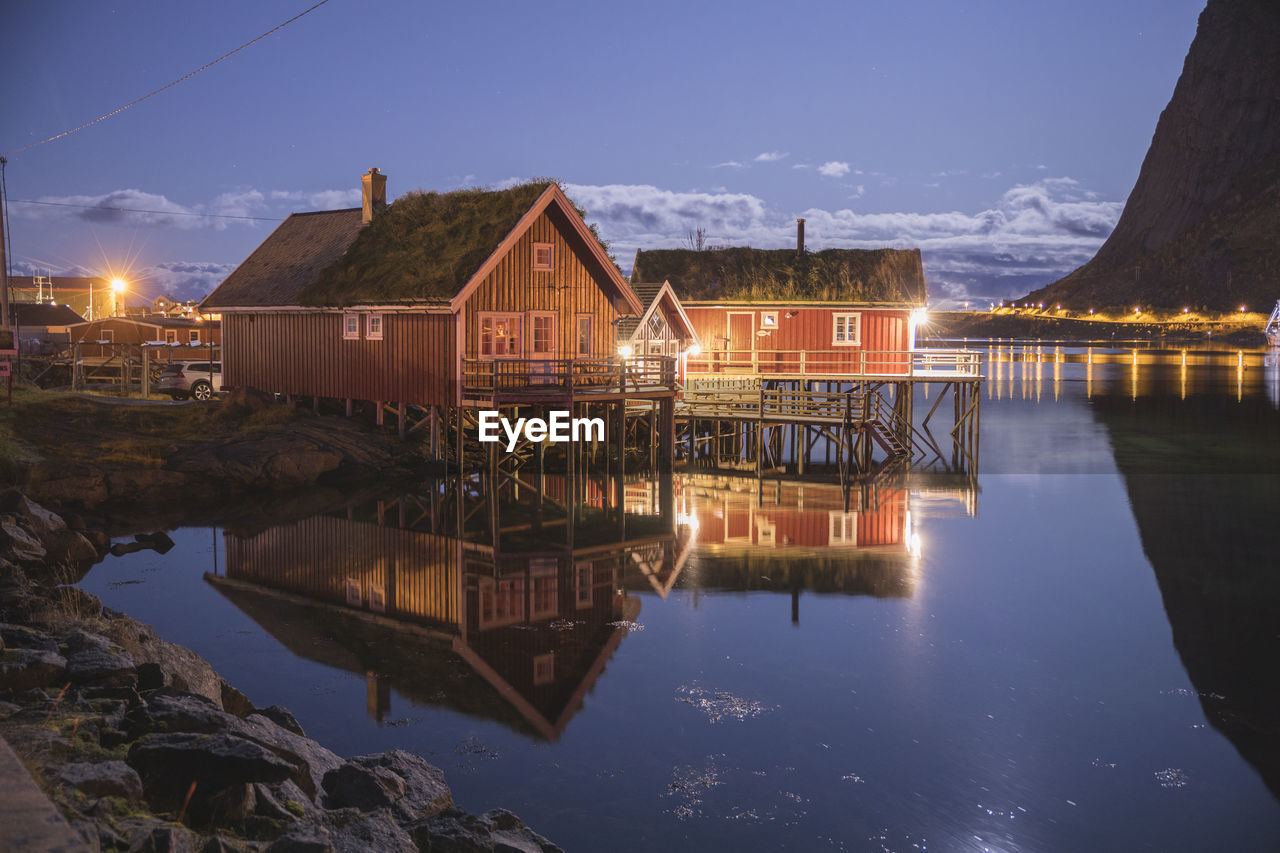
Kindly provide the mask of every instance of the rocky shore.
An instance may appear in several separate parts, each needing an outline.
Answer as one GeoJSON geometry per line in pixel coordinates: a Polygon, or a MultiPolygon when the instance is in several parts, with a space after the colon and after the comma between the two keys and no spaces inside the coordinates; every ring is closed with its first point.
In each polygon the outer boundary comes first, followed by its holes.
{"type": "MultiPolygon", "coordinates": [[[[277,706],[258,708],[195,653],[159,638],[151,627],[102,606],[95,597],[67,583],[112,546],[106,534],[50,512],[14,489],[0,494],[0,733],[79,839],[86,850],[317,853],[329,851],[519,851],[548,853],[560,849],[504,809],[476,816],[457,809],[441,770],[402,749],[344,759],[308,737],[289,711],[277,706]]],[[[22,834],[21,820],[7,820],[0,841],[5,849],[45,850],[51,843],[22,834]]],[[[6,791],[17,791],[19,779],[0,779],[6,791]]],[[[139,545],[163,548],[163,539],[140,539],[139,545]]]]}

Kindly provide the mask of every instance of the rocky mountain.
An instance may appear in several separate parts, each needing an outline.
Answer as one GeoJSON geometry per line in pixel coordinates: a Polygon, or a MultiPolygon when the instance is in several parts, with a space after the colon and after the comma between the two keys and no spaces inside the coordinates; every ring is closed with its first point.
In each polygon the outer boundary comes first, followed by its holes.
{"type": "Polygon", "coordinates": [[[1266,312],[1280,296],[1280,3],[1275,0],[1208,0],[1171,100],[1158,121],[1151,145],[1116,228],[1091,261],[1059,281],[1025,298],[1077,307],[1142,305],[1237,310],[1240,305],[1266,312]]]}

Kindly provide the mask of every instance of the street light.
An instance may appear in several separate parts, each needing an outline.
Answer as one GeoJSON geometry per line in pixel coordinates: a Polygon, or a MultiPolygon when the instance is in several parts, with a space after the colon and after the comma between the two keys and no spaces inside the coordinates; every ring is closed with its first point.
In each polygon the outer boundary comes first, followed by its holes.
{"type": "Polygon", "coordinates": [[[126,284],[124,280],[118,277],[111,280],[112,298],[112,316],[118,316],[117,295],[123,293],[126,288],[126,284]]]}

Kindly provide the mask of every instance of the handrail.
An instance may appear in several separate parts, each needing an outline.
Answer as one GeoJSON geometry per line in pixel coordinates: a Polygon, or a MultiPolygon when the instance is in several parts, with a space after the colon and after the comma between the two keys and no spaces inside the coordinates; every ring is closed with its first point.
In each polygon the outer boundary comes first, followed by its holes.
{"type": "Polygon", "coordinates": [[[903,375],[931,374],[944,372],[976,376],[981,372],[981,353],[971,350],[953,349],[873,350],[851,348],[842,350],[710,350],[688,358],[687,373],[691,375],[733,374],[737,372],[779,374],[903,375]]]}
{"type": "Polygon", "coordinates": [[[667,356],[639,356],[634,358],[516,359],[490,359],[468,358],[463,361],[462,380],[464,393],[490,393],[519,390],[573,391],[580,389],[609,390],[625,390],[657,385],[666,388],[673,388],[676,381],[675,358],[667,356]]]}

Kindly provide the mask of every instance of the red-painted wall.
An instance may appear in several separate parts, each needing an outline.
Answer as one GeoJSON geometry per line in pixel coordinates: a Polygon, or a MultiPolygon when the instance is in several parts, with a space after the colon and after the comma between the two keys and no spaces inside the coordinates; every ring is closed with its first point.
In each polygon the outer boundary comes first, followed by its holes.
{"type": "Polygon", "coordinates": [[[909,365],[909,327],[910,307],[871,307],[847,305],[812,305],[790,306],[778,304],[685,303],[684,309],[702,342],[703,353],[690,361],[689,376],[712,372],[739,372],[753,369],[763,373],[830,374],[905,374],[909,365]],[[858,345],[834,344],[834,314],[860,314],[860,334],[858,345]],[[762,314],[776,314],[777,325],[771,328],[763,325],[762,314]],[[749,321],[750,334],[740,334],[749,321]]]}

